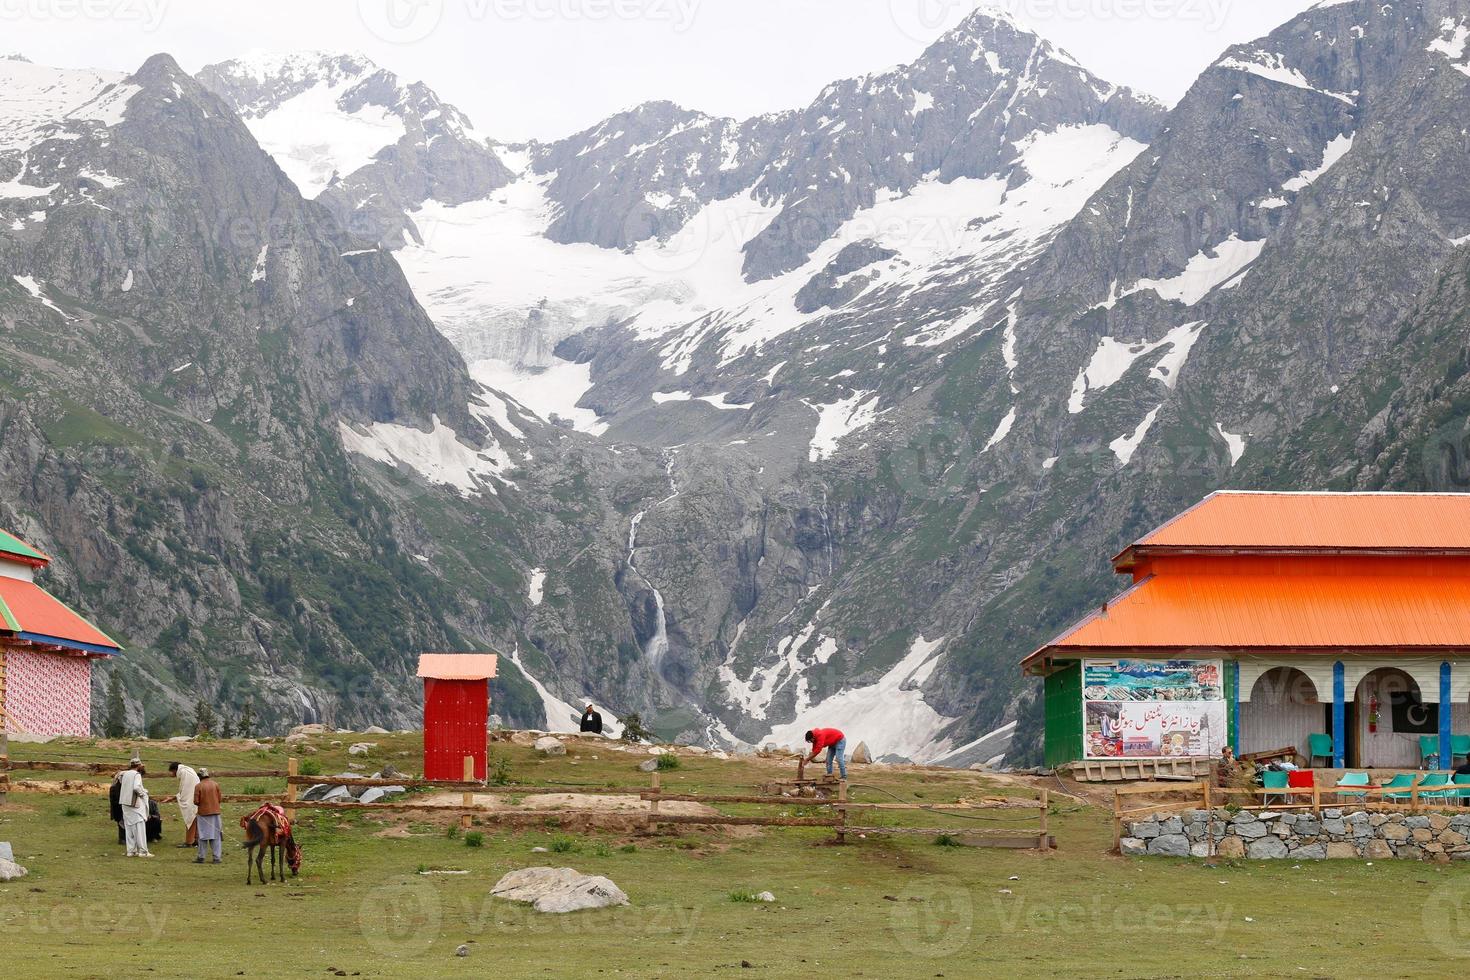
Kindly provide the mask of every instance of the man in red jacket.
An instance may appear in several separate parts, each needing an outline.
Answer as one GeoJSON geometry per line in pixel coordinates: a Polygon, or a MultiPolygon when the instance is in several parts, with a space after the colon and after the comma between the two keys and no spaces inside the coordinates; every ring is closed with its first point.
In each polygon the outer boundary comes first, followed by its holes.
{"type": "Polygon", "coordinates": [[[846,740],[843,732],[836,729],[819,728],[805,732],[804,738],[812,747],[811,757],[806,761],[815,761],[822,750],[827,748],[826,771],[829,776],[833,773],[834,758],[839,767],[842,780],[847,780],[845,754],[846,740]]]}

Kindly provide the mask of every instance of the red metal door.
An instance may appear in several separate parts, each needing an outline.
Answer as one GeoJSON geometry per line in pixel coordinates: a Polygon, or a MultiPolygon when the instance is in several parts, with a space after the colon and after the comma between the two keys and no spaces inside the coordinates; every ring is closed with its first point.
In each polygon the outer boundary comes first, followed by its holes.
{"type": "Polygon", "coordinates": [[[457,781],[463,779],[463,758],[468,755],[475,759],[475,777],[483,781],[486,777],[487,749],[488,688],[486,680],[441,680],[426,677],[424,703],[424,773],[427,780],[457,781]]]}

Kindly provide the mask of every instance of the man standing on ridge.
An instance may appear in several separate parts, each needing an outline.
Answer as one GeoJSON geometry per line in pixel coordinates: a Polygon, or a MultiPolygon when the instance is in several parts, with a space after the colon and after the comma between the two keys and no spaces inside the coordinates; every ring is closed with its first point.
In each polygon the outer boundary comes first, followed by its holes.
{"type": "Polygon", "coordinates": [[[603,734],[603,723],[601,714],[595,710],[594,705],[588,704],[581,719],[580,728],[580,733],[603,734]]]}
{"type": "Polygon", "coordinates": [[[837,729],[820,728],[806,731],[804,740],[812,746],[811,757],[805,761],[814,762],[823,748],[827,749],[826,772],[828,776],[832,775],[834,759],[838,765],[842,780],[847,780],[847,774],[845,754],[846,742],[844,733],[837,729]]]}

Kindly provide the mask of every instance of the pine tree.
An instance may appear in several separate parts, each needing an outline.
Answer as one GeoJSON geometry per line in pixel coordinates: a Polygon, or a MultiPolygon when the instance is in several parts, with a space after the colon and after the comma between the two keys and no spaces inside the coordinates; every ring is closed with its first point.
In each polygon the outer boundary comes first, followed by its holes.
{"type": "Polygon", "coordinates": [[[241,706],[236,726],[236,736],[240,738],[254,738],[256,723],[252,699],[247,698],[241,706]]]}
{"type": "Polygon", "coordinates": [[[197,736],[205,736],[212,735],[216,724],[216,719],[214,711],[204,699],[200,698],[196,702],[193,729],[193,734],[197,736]]]}
{"type": "Polygon", "coordinates": [[[127,735],[126,708],[120,668],[115,667],[110,671],[106,699],[106,712],[103,724],[103,734],[109,738],[120,738],[127,735]]]}

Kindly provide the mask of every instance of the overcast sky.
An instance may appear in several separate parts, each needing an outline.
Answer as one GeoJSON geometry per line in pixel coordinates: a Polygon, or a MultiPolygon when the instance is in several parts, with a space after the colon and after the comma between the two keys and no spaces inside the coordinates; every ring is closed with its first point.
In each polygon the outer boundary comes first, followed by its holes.
{"type": "Polygon", "coordinates": [[[421,79],[469,114],[480,130],[501,139],[555,138],[584,128],[612,113],[649,99],[670,99],[707,112],[738,117],[804,105],[829,81],[881,70],[912,59],[932,40],[978,6],[1001,6],[1105,78],[1145,90],[1172,104],[1211,60],[1228,45],[1260,36],[1312,4],[1313,0],[240,0],[0,0],[0,46],[41,63],[134,70],[152,52],[168,51],[190,70],[253,50],[316,49],[360,52],[408,79],[421,79]]]}

